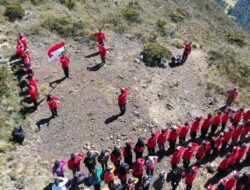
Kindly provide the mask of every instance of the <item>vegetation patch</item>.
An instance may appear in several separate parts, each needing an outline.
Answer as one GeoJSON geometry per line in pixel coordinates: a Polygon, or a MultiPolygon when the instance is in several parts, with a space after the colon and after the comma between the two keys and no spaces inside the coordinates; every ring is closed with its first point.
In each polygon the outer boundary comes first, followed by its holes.
{"type": "Polygon", "coordinates": [[[139,22],[140,20],[140,15],[138,9],[131,7],[125,7],[127,8],[123,8],[121,12],[122,12],[123,17],[130,22],[139,22]]]}
{"type": "Polygon", "coordinates": [[[216,82],[208,82],[207,85],[207,89],[209,90],[213,90],[219,94],[224,95],[226,95],[226,91],[225,88],[216,82]]]}
{"type": "Polygon", "coordinates": [[[48,1],[46,0],[31,0],[31,3],[36,6],[38,6],[43,4],[48,1]]]}
{"type": "Polygon", "coordinates": [[[189,17],[189,15],[187,11],[183,9],[178,8],[178,9],[175,10],[170,16],[171,20],[175,22],[181,22],[185,19],[189,17]]]}
{"type": "Polygon", "coordinates": [[[19,20],[23,18],[25,16],[25,12],[20,2],[12,2],[14,3],[9,3],[6,7],[5,11],[4,16],[8,18],[10,22],[14,22],[15,20],[19,20]]]}
{"type": "Polygon", "coordinates": [[[171,59],[172,55],[172,53],[170,50],[163,46],[157,43],[149,43],[145,45],[142,52],[143,58],[143,60],[147,66],[148,66],[155,67],[153,66],[165,67],[166,61],[167,60],[171,59]]]}
{"type": "Polygon", "coordinates": [[[240,34],[233,35],[229,34],[227,37],[229,42],[232,44],[234,44],[240,47],[242,47],[246,45],[247,43],[246,44],[245,39],[246,37],[244,35],[240,34]]]}
{"type": "Polygon", "coordinates": [[[76,4],[76,1],[74,0],[60,0],[60,3],[65,5],[69,10],[73,10],[71,9],[75,8],[76,4]]]}

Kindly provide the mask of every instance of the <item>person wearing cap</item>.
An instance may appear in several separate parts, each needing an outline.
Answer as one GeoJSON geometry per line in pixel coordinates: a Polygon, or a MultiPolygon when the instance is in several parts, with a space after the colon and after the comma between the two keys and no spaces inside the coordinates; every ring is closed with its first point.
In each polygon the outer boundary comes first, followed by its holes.
{"type": "Polygon", "coordinates": [[[177,146],[171,158],[171,165],[172,169],[176,168],[178,164],[179,164],[182,157],[184,150],[185,152],[185,147],[181,146],[177,146]]]}
{"type": "Polygon", "coordinates": [[[202,117],[196,117],[196,118],[191,127],[190,132],[190,136],[193,141],[196,137],[197,135],[198,130],[199,131],[202,119],[202,117]]]}
{"type": "Polygon", "coordinates": [[[229,166],[230,154],[226,154],[225,158],[221,161],[218,167],[218,176],[222,176],[228,168],[229,166]]]}
{"type": "Polygon", "coordinates": [[[124,89],[121,89],[121,93],[118,98],[118,103],[120,110],[120,115],[124,115],[126,111],[127,97],[129,91],[128,87],[124,89]]]}
{"type": "Polygon", "coordinates": [[[68,167],[71,171],[72,170],[74,176],[75,173],[80,171],[80,164],[81,162],[84,158],[85,157],[83,153],[78,153],[76,154],[72,153],[70,159],[69,161],[68,159],[68,167]]]}
{"type": "Polygon", "coordinates": [[[211,125],[212,121],[213,117],[212,119],[212,114],[210,113],[208,114],[206,119],[204,119],[204,121],[201,127],[201,136],[199,137],[204,138],[205,138],[209,129],[211,125]]]}
{"type": "Polygon", "coordinates": [[[116,146],[114,146],[114,148],[112,152],[111,151],[110,159],[112,163],[113,163],[116,168],[119,168],[122,157],[120,156],[122,155],[120,149],[116,146]]]}
{"type": "Polygon", "coordinates": [[[99,29],[99,31],[94,33],[94,35],[96,38],[99,44],[104,44],[105,40],[106,40],[106,36],[105,32],[102,31],[102,29],[99,29]]]}
{"type": "Polygon", "coordinates": [[[106,64],[106,60],[107,50],[104,44],[102,44],[104,43],[100,44],[97,46],[99,50],[99,54],[101,58],[102,63],[103,65],[106,64]]]}
{"type": "Polygon", "coordinates": [[[169,150],[172,151],[175,149],[176,141],[179,135],[179,131],[177,127],[176,126],[172,126],[174,127],[171,127],[171,129],[169,133],[168,139],[169,143],[169,150]]]}
{"type": "Polygon", "coordinates": [[[192,185],[194,180],[198,173],[199,168],[197,167],[199,166],[193,166],[189,172],[188,171],[185,177],[185,179],[186,189],[184,190],[190,190],[192,189],[192,185]]]}
{"type": "Polygon", "coordinates": [[[60,102],[58,97],[56,96],[48,95],[47,98],[47,106],[48,104],[50,111],[51,109],[52,117],[55,118],[53,117],[58,116],[57,109],[58,105],[60,102]]]}
{"type": "Polygon", "coordinates": [[[132,166],[133,162],[132,146],[132,142],[130,141],[128,141],[123,149],[123,155],[125,164],[126,163],[130,166],[132,166]]]}
{"type": "Polygon", "coordinates": [[[156,164],[158,161],[158,157],[156,156],[149,156],[145,164],[145,167],[147,175],[149,175],[153,176],[154,171],[156,164]]]}
{"type": "Polygon", "coordinates": [[[188,57],[191,53],[192,49],[192,42],[185,41],[184,44],[185,48],[184,46],[184,49],[182,57],[182,62],[181,60],[182,64],[185,63],[188,57]]]}
{"type": "Polygon", "coordinates": [[[104,172],[107,168],[108,166],[107,162],[108,164],[109,156],[109,151],[104,149],[102,149],[100,154],[97,159],[100,164],[101,164],[103,170],[104,172]]]}
{"type": "Polygon", "coordinates": [[[64,173],[65,169],[64,167],[67,163],[67,161],[65,160],[56,160],[53,167],[52,168],[52,172],[54,176],[56,173],[57,177],[64,177],[64,173]]]}
{"type": "Polygon", "coordinates": [[[136,161],[138,158],[142,158],[143,157],[143,153],[145,148],[145,142],[143,138],[141,137],[139,137],[137,142],[134,148],[134,151],[136,155],[136,161]]]}
{"type": "Polygon", "coordinates": [[[96,161],[96,157],[98,156],[99,152],[95,151],[89,151],[88,150],[87,155],[84,159],[84,163],[85,165],[88,169],[89,173],[91,173],[94,169],[95,171],[96,161]]]}
{"type": "Polygon", "coordinates": [[[147,139],[149,140],[147,141],[148,155],[150,156],[154,156],[155,154],[155,149],[159,135],[159,133],[154,131],[151,132],[151,137],[147,139]]]}
{"type": "Polygon", "coordinates": [[[104,182],[107,183],[109,188],[113,185],[111,184],[114,184],[114,180],[115,176],[114,174],[115,170],[115,166],[108,166],[106,170],[104,171],[103,176],[104,182]]]}
{"type": "Polygon", "coordinates": [[[218,111],[216,117],[215,115],[212,121],[212,125],[211,130],[209,136],[213,136],[215,133],[217,129],[220,124],[222,119],[222,115],[221,111],[218,111]]]}
{"type": "Polygon", "coordinates": [[[179,136],[179,143],[181,144],[185,142],[186,141],[186,137],[188,132],[190,128],[190,126],[188,122],[186,121],[184,124],[184,126],[181,125],[177,127],[180,129],[179,136]]]}
{"type": "Polygon", "coordinates": [[[191,160],[198,145],[197,143],[189,143],[187,148],[185,150],[182,157],[183,161],[183,165],[185,169],[186,170],[187,170],[190,164],[190,160],[191,160]]]}
{"type": "Polygon", "coordinates": [[[228,129],[224,134],[222,141],[222,145],[221,149],[224,150],[225,150],[229,143],[232,137],[232,132],[233,130],[230,126],[228,129]]]}
{"type": "Polygon", "coordinates": [[[38,95],[37,91],[34,86],[29,86],[29,88],[28,92],[31,102],[33,102],[34,106],[35,111],[36,110],[38,106],[38,104],[37,99],[38,101],[38,95]]]}
{"type": "Polygon", "coordinates": [[[69,68],[70,60],[68,55],[64,55],[66,54],[63,52],[61,54],[60,61],[62,68],[64,72],[65,78],[69,78],[69,68]]]}
{"type": "Polygon", "coordinates": [[[244,109],[242,108],[240,108],[235,114],[233,118],[233,126],[236,127],[237,127],[239,123],[243,117],[244,113],[244,109]]]}
{"type": "Polygon", "coordinates": [[[161,132],[161,134],[159,134],[157,142],[158,143],[159,151],[162,155],[163,154],[165,153],[165,144],[167,140],[168,130],[169,129],[162,129],[161,132]]]}
{"type": "Polygon", "coordinates": [[[232,87],[228,89],[228,97],[226,103],[225,108],[230,107],[232,103],[233,103],[235,99],[239,97],[239,93],[237,89],[237,88],[232,87]]]}
{"type": "Polygon", "coordinates": [[[223,113],[221,123],[221,130],[219,131],[224,132],[226,126],[228,122],[230,117],[231,110],[232,109],[228,108],[227,109],[223,111],[223,113]]]}
{"type": "Polygon", "coordinates": [[[52,190],[67,190],[67,186],[66,186],[68,182],[68,179],[64,177],[56,177],[55,180],[54,184],[52,186],[52,190]]]}

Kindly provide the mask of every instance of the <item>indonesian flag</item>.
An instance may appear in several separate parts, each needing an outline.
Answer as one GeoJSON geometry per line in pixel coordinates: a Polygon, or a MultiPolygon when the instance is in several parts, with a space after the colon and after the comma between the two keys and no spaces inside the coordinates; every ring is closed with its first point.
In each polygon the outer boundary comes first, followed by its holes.
{"type": "Polygon", "coordinates": [[[61,55],[61,53],[65,51],[65,46],[64,48],[65,44],[62,42],[56,44],[55,45],[50,48],[49,47],[48,54],[48,62],[50,62],[56,58],[61,55]]]}

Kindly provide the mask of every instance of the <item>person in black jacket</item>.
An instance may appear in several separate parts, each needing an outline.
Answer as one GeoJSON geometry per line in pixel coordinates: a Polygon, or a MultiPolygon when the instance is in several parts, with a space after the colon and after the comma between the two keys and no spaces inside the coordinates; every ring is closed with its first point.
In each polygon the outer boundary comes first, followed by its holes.
{"type": "Polygon", "coordinates": [[[14,141],[18,143],[22,144],[25,138],[25,133],[23,129],[22,130],[22,126],[19,126],[19,128],[17,127],[14,128],[12,132],[12,136],[13,140],[14,141]]]}
{"type": "Polygon", "coordinates": [[[98,152],[96,151],[89,151],[88,150],[87,155],[84,160],[84,163],[87,168],[88,168],[90,174],[94,169],[95,171],[96,161],[96,157],[98,156],[98,152]]]}
{"type": "Polygon", "coordinates": [[[102,149],[100,155],[98,157],[98,161],[101,165],[104,172],[107,168],[109,166],[107,165],[109,158],[109,151],[104,149],[102,149]]]}

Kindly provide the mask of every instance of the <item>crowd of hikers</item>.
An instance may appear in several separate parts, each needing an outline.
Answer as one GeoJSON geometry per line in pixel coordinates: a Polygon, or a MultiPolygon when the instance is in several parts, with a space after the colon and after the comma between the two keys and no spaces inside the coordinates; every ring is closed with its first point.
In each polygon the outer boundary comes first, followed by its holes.
{"type": "MultiPolygon", "coordinates": [[[[240,95],[236,88],[230,88],[228,91],[228,98],[225,106],[214,114],[210,113],[205,116],[198,115],[192,122],[186,121],[183,125],[171,126],[160,131],[152,130],[149,138],[139,137],[137,142],[127,141],[124,147],[119,147],[115,146],[112,151],[103,148],[100,152],[91,150],[86,153],[71,153],[69,160],[56,160],[52,168],[52,174],[56,176],[54,184],[52,186],[52,190],[78,189],[83,184],[88,187],[93,186],[95,190],[115,190],[148,190],[154,177],[154,171],[161,160],[164,156],[170,156],[170,161],[171,169],[160,173],[156,190],[160,190],[165,182],[169,182],[174,190],[178,187],[179,182],[183,179],[183,181],[186,186],[186,190],[190,190],[199,172],[200,166],[206,164],[219,156],[224,155],[217,168],[216,178],[221,179],[218,184],[208,183],[205,188],[211,190],[247,190],[250,185],[250,172],[246,173],[237,171],[240,166],[250,163],[250,146],[245,143],[249,141],[250,123],[250,109],[246,110],[241,108],[236,111],[230,108],[232,103],[240,95]],[[65,176],[66,165],[72,172],[72,179],[68,180],[65,176]],[[225,176],[233,170],[233,174],[229,179],[225,176]],[[81,167],[83,163],[88,172],[81,167]]],[[[11,57],[11,61],[21,57],[20,67],[24,68],[27,75],[28,95],[36,111],[38,104],[38,87],[32,67],[32,60],[29,52],[27,48],[27,40],[23,34],[19,34],[16,47],[16,54],[11,57]]],[[[106,39],[106,34],[101,30],[94,34],[98,42],[99,53],[103,64],[106,63],[106,49],[104,43],[106,39]]],[[[122,88],[121,93],[118,98],[118,103],[120,110],[120,115],[124,115],[126,110],[127,98],[129,92],[129,88],[122,88]]],[[[58,116],[57,109],[60,102],[58,97],[48,94],[46,100],[53,117],[58,116]]],[[[68,56],[62,53],[60,60],[65,76],[65,78],[69,78],[69,66],[70,60],[68,56]]],[[[12,134],[13,138],[16,142],[22,143],[25,136],[24,130],[20,127],[14,129],[12,134]]],[[[184,42],[185,48],[181,62],[185,62],[192,49],[191,42],[184,42]]]]}

